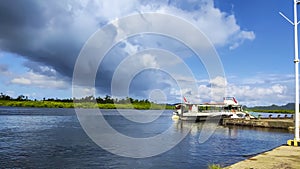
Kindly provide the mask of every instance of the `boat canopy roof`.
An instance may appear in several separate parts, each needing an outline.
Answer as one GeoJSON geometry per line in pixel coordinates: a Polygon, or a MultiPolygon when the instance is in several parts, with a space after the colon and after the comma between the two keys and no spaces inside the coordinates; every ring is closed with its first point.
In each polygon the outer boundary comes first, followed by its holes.
{"type": "Polygon", "coordinates": [[[175,106],[183,105],[190,106],[195,106],[193,105],[200,107],[226,107],[230,106],[235,107],[240,107],[243,105],[229,105],[221,103],[210,103],[198,104],[186,103],[182,103],[175,106]]]}

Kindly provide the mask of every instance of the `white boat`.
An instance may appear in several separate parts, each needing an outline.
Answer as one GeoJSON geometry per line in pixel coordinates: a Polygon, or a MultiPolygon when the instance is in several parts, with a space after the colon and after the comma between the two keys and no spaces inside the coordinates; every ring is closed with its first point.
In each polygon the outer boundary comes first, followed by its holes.
{"type": "Polygon", "coordinates": [[[223,102],[219,103],[212,103],[194,104],[188,103],[184,97],[184,99],[185,103],[183,103],[175,105],[175,110],[172,117],[174,119],[186,120],[191,121],[200,121],[205,120],[208,118],[220,118],[220,119],[225,117],[232,118],[244,118],[248,116],[248,114],[242,110],[242,105],[238,104],[237,100],[233,97],[224,97],[224,98],[223,102]]]}

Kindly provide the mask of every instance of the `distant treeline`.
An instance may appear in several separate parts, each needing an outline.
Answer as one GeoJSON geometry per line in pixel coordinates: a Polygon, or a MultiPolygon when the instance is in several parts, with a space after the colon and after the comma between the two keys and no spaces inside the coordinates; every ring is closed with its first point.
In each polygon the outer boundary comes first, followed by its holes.
{"type": "Polygon", "coordinates": [[[272,113],[276,113],[293,114],[294,112],[295,104],[293,103],[288,103],[288,104],[280,106],[274,104],[269,106],[260,106],[250,107],[246,109],[249,111],[257,112],[272,113]]]}
{"type": "Polygon", "coordinates": [[[82,108],[91,108],[110,109],[114,109],[118,108],[123,109],[172,109],[175,107],[172,105],[168,105],[155,103],[148,100],[141,100],[135,99],[128,97],[122,99],[114,98],[110,98],[112,97],[107,95],[103,98],[99,97],[96,98],[92,96],[88,96],[83,98],[78,99],[78,98],[61,99],[55,98],[57,99],[51,98],[43,98],[43,100],[30,100],[27,96],[21,95],[15,98],[9,96],[2,93],[0,93],[0,106],[23,107],[34,107],[57,108],[75,108],[73,107],[82,108]]]}

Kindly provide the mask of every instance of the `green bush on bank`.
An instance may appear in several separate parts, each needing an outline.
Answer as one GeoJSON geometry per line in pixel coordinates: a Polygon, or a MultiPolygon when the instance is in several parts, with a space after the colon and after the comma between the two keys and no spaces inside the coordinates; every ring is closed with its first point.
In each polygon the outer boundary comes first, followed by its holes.
{"type": "Polygon", "coordinates": [[[128,104],[124,103],[124,104],[104,103],[84,102],[74,102],[76,103],[70,102],[49,101],[26,101],[6,100],[0,100],[0,106],[17,107],[27,107],[48,108],[75,108],[73,107],[80,108],[89,108],[110,109],[138,109],[142,110],[153,109],[173,109],[173,106],[150,103],[138,103],[128,104]]]}
{"type": "Polygon", "coordinates": [[[56,102],[52,101],[18,101],[4,100],[0,100],[0,106],[18,107],[31,107],[48,108],[72,108],[74,107],[73,103],[56,102]]]}

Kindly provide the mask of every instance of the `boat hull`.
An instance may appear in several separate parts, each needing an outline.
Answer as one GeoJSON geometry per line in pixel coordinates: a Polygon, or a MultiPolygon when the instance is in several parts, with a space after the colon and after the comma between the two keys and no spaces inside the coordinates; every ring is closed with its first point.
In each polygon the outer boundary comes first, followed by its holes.
{"type": "Polygon", "coordinates": [[[215,116],[209,115],[184,115],[182,116],[178,115],[174,115],[173,114],[172,119],[177,120],[189,121],[198,122],[210,120],[221,120],[226,117],[229,117],[225,115],[217,114],[219,115],[213,115],[215,116]]]}

